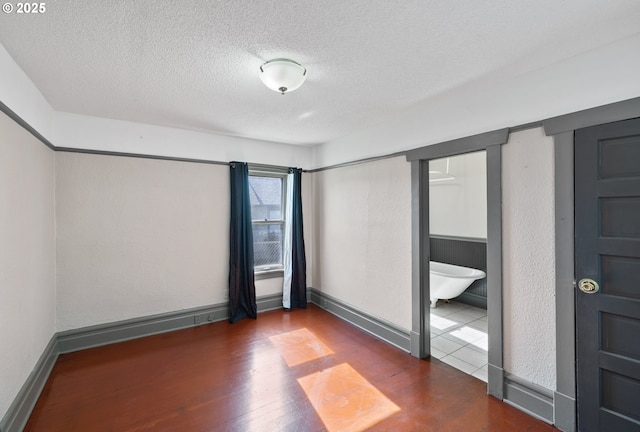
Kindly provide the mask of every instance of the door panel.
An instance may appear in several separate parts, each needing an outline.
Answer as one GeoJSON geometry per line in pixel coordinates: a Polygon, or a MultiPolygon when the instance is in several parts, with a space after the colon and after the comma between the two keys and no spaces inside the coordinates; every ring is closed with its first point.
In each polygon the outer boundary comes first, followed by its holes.
{"type": "Polygon", "coordinates": [[[637,289],[640,284],[640,258],[620,256],[601,255],[601,287],[602,293],[619,296],[640,299],[640,290],[637,289]]]}
{"type": "Polygon", "coordinates": [[[601,230],[602,237],[631,237],[636,238],[640,237],[640,224],[637,223],[640,221],[640,197],[631,197],[615,198],[610,197],[606,198],[600,198],[601,230]]]}
{"type": "Polygon", "coordinates": [[[640,177],[640,169],[635,161],[640,160],[640,147],[636,136],[618,138],[605,140],[600,141],[600,151],[601,155],[600,168],[600,179],[627,177],[640,177]]]}
{"type": "Polygon", "coordinates": [[[580,431],[640,431],[640,119],[636,119],[578,130],[575,136],[575,219],[576,275],[578,280],[586,278],[595,280],[601,289],[592,295],[578,290],[576,301],[577,381],[578,427],[580,431]]]}

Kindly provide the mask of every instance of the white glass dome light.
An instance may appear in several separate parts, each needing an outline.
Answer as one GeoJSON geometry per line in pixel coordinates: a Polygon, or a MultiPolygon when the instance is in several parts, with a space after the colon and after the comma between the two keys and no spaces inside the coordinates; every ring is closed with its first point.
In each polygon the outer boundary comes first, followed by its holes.
{"type": "Polygon", "coordinates": [[[297,89],[303,84],[306,78],[306,69],[298,63],[294,61],[286,59],[275,59],[265,62],[260,68],[260,78],[267,87],[282,94],[288,93],[297,89]]]}

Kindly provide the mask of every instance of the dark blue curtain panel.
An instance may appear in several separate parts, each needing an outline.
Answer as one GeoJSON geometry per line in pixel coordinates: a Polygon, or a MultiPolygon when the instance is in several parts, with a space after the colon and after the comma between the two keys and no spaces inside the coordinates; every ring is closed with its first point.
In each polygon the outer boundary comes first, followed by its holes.
{"type": "Polygon", "coordinates": [[[249,187],[249,173],[247,163],[233,162],[230,165],[230,189],[231,195],[230,238],[229,273],[229,322],[234,323],[245,318],[257,318],[257,312],[254,272],[253,236],[249,187]]]}
{"type": "Polygon", "coordinates": [[[303,221],[301,191],[301,169],[292,169],[294,177],[293,194],[292,237],[292,264],[291,301],[291,308],[306,308],[307,304],[306,275],[306,263],[305,248],[303,230],[303,221]]]}

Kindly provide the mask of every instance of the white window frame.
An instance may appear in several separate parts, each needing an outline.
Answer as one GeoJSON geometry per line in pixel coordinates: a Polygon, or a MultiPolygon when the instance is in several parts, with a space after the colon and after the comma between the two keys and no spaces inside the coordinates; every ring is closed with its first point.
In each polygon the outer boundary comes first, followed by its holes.
{"type": "MultiPolygon", "coordinates": [[[[288,171],[280,169],[262,168],[253,168],[249,166],[249,177],[267,177],[278,178],[282,180],[281,205],[281,219],[271,219],[257,220],[252,217],[252,227],[256,225],[267,225],[280,224],[282,232],[281,240],[282,244],[282,253],[284,254],[285,223],[287,199],[287,183],[288,171]]],[[[284,271],[284,264],[279,265],[261,266],[254,266],[254,272],[256,279],[263,279],[282,276],[284,271]]]]}

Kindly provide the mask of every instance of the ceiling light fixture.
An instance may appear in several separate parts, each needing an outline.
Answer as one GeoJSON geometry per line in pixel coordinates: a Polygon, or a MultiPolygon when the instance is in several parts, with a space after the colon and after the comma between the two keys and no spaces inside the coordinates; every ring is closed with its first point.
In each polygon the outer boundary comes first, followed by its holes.
{"type": "Polygon", "coordinates": [[[287,59],[276,59],[265,62],[260,68],[260,78],[267,87],[282,94],[288,93],[297,89],[302,85],[306,78],[306,69],[297,62],[287,59]]]}
{"type": "Polygon", "coordinates": [[[450,165],[450,158],[446,157],[446,170],[444,174],[442,171],[433,170],[429,170],[429,182],[437,182],[442,181],[453,180],[456,178],[449,173],[450,165]]]}

